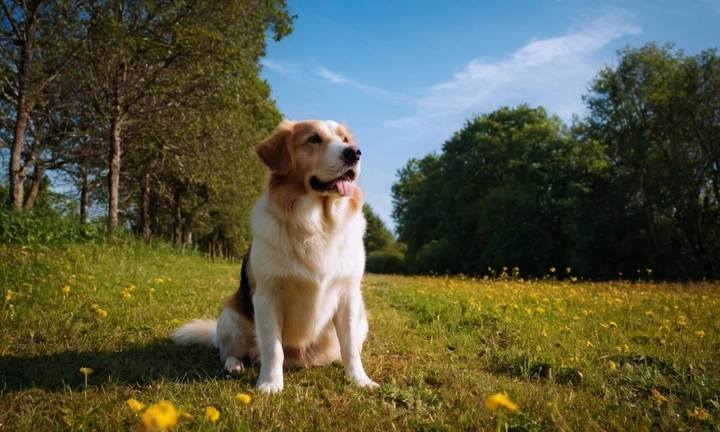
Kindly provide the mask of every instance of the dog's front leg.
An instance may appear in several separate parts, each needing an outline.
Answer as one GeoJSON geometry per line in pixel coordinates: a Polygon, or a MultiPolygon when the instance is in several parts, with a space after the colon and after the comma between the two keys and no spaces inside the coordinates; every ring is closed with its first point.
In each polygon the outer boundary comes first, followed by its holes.
{"type": "Polygon", "coordinates": [[[284,355],[281,338],[281,325],[275,303],[272,299],[262,294],[259,289],[253,297],[253,301],[256,314],[256,331],[260,349],[261,364],[260,367],[260,374],[256,385],[256,389],[264,393],[276,393],[283,389],[283,369],[284,355]]]}
{"type": "MultiPolygon", "coordinates": [[[[359,333],[360,321],[366,319],[364,311],[364,306],[361,294],[358,292],[349,295],[341,301],[337,312],[333,320],[340,343],[342,362],[344,366],[346,378],[358,386],[372,388],[379,387],[379,385],[371,380],[365,372],[361,360],[361,348],[363,341],[359,333]]],[[[367,325],[365,321],[362,325],[367,325]]]]}

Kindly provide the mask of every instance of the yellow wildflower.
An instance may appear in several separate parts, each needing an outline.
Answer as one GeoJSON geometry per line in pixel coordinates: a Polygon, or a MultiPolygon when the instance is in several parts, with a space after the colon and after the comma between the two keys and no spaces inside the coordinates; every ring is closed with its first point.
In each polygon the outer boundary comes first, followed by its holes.
{"type": "Polygon", "coordinates": [[[608,361],[608,366],[610,370],[615,370],[616,368],[616,364],[612,361],[608,361]]]}
{"type": "Polygon", "coordinates": [[[127,287],[126,286],[126,290],[129,292],[131,292],[135,291],[136,287],[132,284],[127,287]]]}
{"type": "Polygon", "coordinates": [[[652,389],[651,392],[654,397],[659,400],[659,401],[668,403],[670,401],[666,398],[655,389],[652,389]]]}
{"type": "Polygon", "coordinates": [[[242,393],[238,393],[235,397],[236,400],[244,404],[249,404],[251,400],[251,398],[249,395],[242,393]]]}
{"type": "Polygon", "coordinates": [[[550,268],[551,273],[554,273],[556,269],[553,267],[550,268]]]}
{"type": "Polygon", "coordinates": [[[212,406],[208,406],[205,410],[205,418],[209,420],[214,423],[215,422],[219,419],[220,415],[220,413],[216,408],[212,406]]]}
{"type": "Polygon", "coordinates": [[[124,299],[125,298],[131,298],[132,296],[130,292],[125,289],[122,293],[124,299]]]}
{"type": "Polygon", "coordinates": [[[91,368],[85,367],[81,367],[80,370],[80,372],[87,376],[88,375],[93,373],[95,371],[91,368]]]}
{"type": "Polygon", "coordinates": [[[88,275],[87,278],[87,280],[92,281],[96,278],[95,277],[91,275],[88,275]]]}
{"type": "Polygon", "coordinates": [[[143,426],[148,430],[161,430],[170,428],[176,425],[181,413],[171,402],[164,400],[152,405],[146,410],[141,419],[143,426]]]}
{"type": "Polygon", "coordinates": [[[700,331],[695,331],[694,333],[698,338],[702,338],[705,337],[705,332],[702,330],[698,330],[700,331]]]}
{"type": "Polygon", "coordinates": [[[68,293],[70,292],[70,287],[68,285],[64,285],[62,288],[63,293],[67,294],[68,293]]]}
{"type": "Polygon", "coordinates": [[[8,301],[8,302],[12,300],[13,292],[10,290],[8,290],[6,296],[6,301],[8,301]]]}
{"type": "Polygon", "coordinates": [[[133,412],[138,412],[145,408],[145,405],[134,398],[130,398],[132,399],[127,400],[127,403],[130,408],[133,412]]]}
{"type": "Polygon", "coordinates": [[[623,347],[623,351],[627,353],[628,351],[629,353],[629,348],[627,344],[624,344],[623,347]]]}
{"type": "Polygon", "coordinates": [[[98,308],[94,311],[101,317],[107,317],[108,313],[105,310],[98,308]]]}
{"type": "Polygon", "coordinates": [[[568,274],[571,273],[571,269],[572,268],[568,267],[567,266],[566,271],[568,274]]]}
{"type": "Polygon", "coordinates": [[[154,288],[150,288],[149,291],[150,294],[153,294],[155,290],[154,288]]]}
{"type": "Polygon", "coordinates": [[[488,397],[485,401],[484,405],[487,410],[492,411],[497,411],[500,407],[504,407],[514,412],[518,411],[519,408],[518,405],[511,401],[509,397],[506,394],[498,393],[488,397]]]}
{"type": "Polygon", "coordinates": [[[704,408],[695,407],[693,413],[689,414],[696,419],[701,421],[706,419],[709,418],[709,414],[707,410],[704,408]]]}

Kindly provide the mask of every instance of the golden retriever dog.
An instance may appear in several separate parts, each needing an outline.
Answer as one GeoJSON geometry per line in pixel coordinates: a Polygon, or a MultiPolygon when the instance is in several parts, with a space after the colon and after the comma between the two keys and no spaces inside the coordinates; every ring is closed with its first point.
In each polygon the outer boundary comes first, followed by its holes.
{"type": "Polygon", "coordinates": [[[284,120],[270,137],[259,144],[255,151],[270,170],[267,188],[250,214],[254,240],[243,262],[239,289],[226,299],[223,310],[217,320],[194,320],[178,328],[171,337],[179,344],[198,343],[218,347],[226,370],[233,373],[244,371],[243,359],[261,364],[256,388],[263,393],[274,393],[283,389],[283,367],[307,367],[341,360],[348,380],[361,387],[378,387],[364,372],[360,353],[369,328],[361,290],[365,256],[363,241],[366,224],[362,211],[362,190],[355,184],[360,172],[361,152],[346,127],[333,121],[312,120],[299,122],[284,120]]]}

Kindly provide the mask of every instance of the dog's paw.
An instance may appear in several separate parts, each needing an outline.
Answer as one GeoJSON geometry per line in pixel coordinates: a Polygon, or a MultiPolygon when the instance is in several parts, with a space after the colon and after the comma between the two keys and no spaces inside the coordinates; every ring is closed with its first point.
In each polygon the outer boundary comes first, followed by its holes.
{"type": "Polygon", "coordinates": [[[225,370],[231,374],[239,374],[245,370],[244,365],[240,360],[233,356],[229,356],[225,361],[225,370]]]}
{"type": "Polygon", "coordinates": [[[283,388],[283,383],[279,382],[269,381],[270,382],[257,383],[256,388],[259,392],[268,394],[272,394],[280,392],[283,388]]]}
{"type": "Polygon", "coordinates": [[[370,390],[379,388],[379,384],[376,383],[369,378],[370,377],[365,376],[360,378],[354,379],[352,380],[353,384],[359,387],[363,388],[370,389],[370,390]]]}

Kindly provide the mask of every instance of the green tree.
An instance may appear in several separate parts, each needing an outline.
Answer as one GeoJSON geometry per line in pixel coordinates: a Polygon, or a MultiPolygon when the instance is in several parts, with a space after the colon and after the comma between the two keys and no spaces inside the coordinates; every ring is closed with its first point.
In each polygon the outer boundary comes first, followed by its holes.
{"type": "Polygon", "coordinates": [[[524,273],[538,275],[555,265],[568,262],[577,235],[575,206],[588,194],[593,175],[603,168],[601,149],[572,140],[566,126],[556,116],[548,116],[543,108],[532,109],[524,105],[514,109],[502,108],[492,113],[474,118],[444,144],[440,156],[431,155],[420,161],[412,161],[398,173],[399,181],[393,186],[394,213],[401,241],[407,242],[411,272],[423,272],[481,274],[491,268],[519,266],[524,273]]]}
{"type": "Polygon", "coordinates": [[[630,229],[619,246],[624,250],[633,250],[632,267],[663,269],[669,276],[680,277],[718,276],[720,251],[718,171],[720,166],[718,144],[720,137],[720,61],[715,50],[705,51],[695,56],[685,56],[682,51],[673,52],[673,45],[648,44],[638,49],[627,48],[619,52],[617,66],[604,68],[591,84],[589,94],[584,97],[589,110],[586,122],[586,136],[607,145],[606,156],[612,167],[610,181],[613,186],[612,205],[623,207],[622,215],[630,229]]]}

